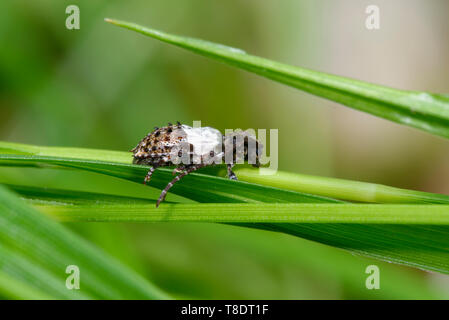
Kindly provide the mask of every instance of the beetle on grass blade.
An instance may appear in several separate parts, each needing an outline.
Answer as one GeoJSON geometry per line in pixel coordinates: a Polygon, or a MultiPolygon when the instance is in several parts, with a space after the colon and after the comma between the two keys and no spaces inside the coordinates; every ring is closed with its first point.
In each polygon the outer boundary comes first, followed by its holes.
{"type": "Polygon", "coordinates": [[[139,142],[137,146],[131,150],[134,158],[132,163],[151,166],[143,182],[148,183],[157,167],[176,166],[172,174],[180,173],[164,188],[157,202],[156,207],[164,200],[168,191],[177,181],[194,171],[204,167],[224,162],[227,166],[227,177],[232,180],[238,180],[232,169],[235,164],[247,161],[256,167],[260,166],[259,157],[262,151],[262,146],[257,140],[255,136],[247,131],[239,131],[224,135],[218,130],[210,127],[191,127],[177,122],[176,126],[170,123],[166,127],[156,128],[139,142]]]}

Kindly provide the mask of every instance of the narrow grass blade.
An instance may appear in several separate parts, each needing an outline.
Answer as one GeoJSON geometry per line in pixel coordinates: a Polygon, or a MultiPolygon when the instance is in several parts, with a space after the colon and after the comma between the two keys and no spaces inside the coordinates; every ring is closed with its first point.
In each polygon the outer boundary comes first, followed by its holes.
{"type": "Polygon", "coordinates": [[[360,204],[310,203],[238,203],[180,204],[167,204],[155,209],[155,201],[146,199],[85,192],[75,192],[71,190],[59,190],[43,188],[8,185],[8,187],[42,210],[53,215],[61,220],[68,221],[135,222],[209,222],[232,223],[336,223],[357,224],[361,223],[372,224],[406,224],[449,225],[449,205],[360,204]]]}
{"type": "Polygon", "coordinates": [[[326,177],[313,176],[279,171],[269,175],[261,175],[257,171],[244,168],[237,168],[235,171],[240,180],[261,185],[267,185],[278,188],[317,195],[326,197],[330,197],[353,202],[380,203],[434,203],[449,204],[449,196],[447,195],[404,189],[378,184],[326,177]]]}
{"type": "Polygon", "coordinates": [[[257,74],[321,97],[334,101],[355,109],[402,124],[417,128],[444,137],[449,138],[449,98],[443,95],[432,94],[425,92],[400,90],[315,71],[288,65],[248,54],[241,50],[202,40],[174,35],[128,22],[110,19],[105,19],[106,22],[138,32],[145,35],[177,46],[257,74]]]}
{"type": "Polygon", "coordinates": [[[159,209],[152,204],[131,205],[128,203],[123,205],[79,205],[75,206],[37,205],[41,210],[52,214],[61,220],[69,221],[126,222],[209,222],[232,223],[341,223],[350,224],[354,223],[363,224],[407,224],[449,225],[449,205],[408,205],[336,204],[192,204],[167,204],[159,209]]]}

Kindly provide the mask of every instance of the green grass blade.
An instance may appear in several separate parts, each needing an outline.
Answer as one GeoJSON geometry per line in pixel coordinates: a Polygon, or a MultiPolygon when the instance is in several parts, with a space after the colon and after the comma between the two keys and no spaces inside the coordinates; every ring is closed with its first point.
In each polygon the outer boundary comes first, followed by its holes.
{"type": "Polygon", "coordinates": [[[327,177],[322,177],[293,173],[279,171],[271,175],[260,175],[257,171],[244,168],[236,168],[235,172],[242,181],[275,187],[283,189],[335,198],[352,202],[385,203],[434,203],[449,204],[449,195],[417,191],[404,189],[378,184],[327,177]]]}
{"type": "MultiPolygon", "coordinates": [[[[301,272],[305,279],[313,279],[317,276],[323,283],[330,284],[336,278],[344,281],[343,287],[345,299],[442,299],[447,298],[448,294],[437,293],[431,294],[428,289],[435,289],[429,286],[428,278],[413,270],[406,270],[391,264],[365,259],[334,248],[298,238],[296,239],[277,233],[269,233],[239,228],[226,227],[209,224],[157,224],[152,229],[157,229],[168,234],[164,238],[168,244],[171,239],[170,231],[177,242],[183,242],[183,249],[188,250],[190,242],[203,241],[210,250],[201,250],[197,255],[206,255],[212,259],[221,260],[220,256],[231,250],[237,260],[239,253],[245,257],[256,259],[265,265],[276,260],[276,265],[283,265],[282,269],[291,267],[301,272]],[[366,275],[365,268],[374,263],[379,267],[381,275],[381,290],[367,290],[365,286],[366,275]],[[202,236],[201,240],[197,238],[198,233],[202,236]]],[[[309,286],[304,282],[300,283],[301,289],[305,289],[305,296],[310,297],[311,286],[316,286],[313,281],[309,286]]],[[[173,263],[167,262],[159,267],[173,270],[173,274],[178,274],[176,266],[172,266],[173,263]]],[[[225,273],[229,266],[225,264],[217,267],[217,274],[225,273]]],[[[196,269],[203,274],[214,274],[214,271],[208,271],[200,265],[196,269]]],[[[277,294],[272,292],[272,297],[276,298],[277,294]]],[[[174,247],[169,244],[167,249],[174,247]]],[[[241,277],[245,277],[244,272],[241,277]]]]}
{"type": "MultiPolygon", "coordinates": [[[[35,300],[46,300],[55,299],[55,298],[46,294],[37,288],[33,287],[22,281],[0,270],[0,296],[9,299],[16,299],[35,300]]],[[[7,259],[4,256],[3,259],[7,259]]]]}
{"type": "Polygon", "coordinates": [[[278,232],[282,232],[348,250],[356,254],[417,268],[424,270],[449,274],[449,227],[445,226],[425,225],[383,225],[361,224],[322,224],[318,225],[308,224],[258,224],[254,227],[278,232]]]}
{"type": "MultiPolygon", "coordinates": [[[[116,201],[111,201],[110,196],[76,192],[78,199],[74,202],[70,197],[64,198],[62,190],[37,190],[33,188],[15,187],[25,198],[42,210],[55,217],[64,221],[154,222],[184,221],[230,223],[235,225],[286,233],[345,249],[357,254],[428,270],[449,274],[449,230],[448,221],[449,205],[388,205],[336,204],[235,204],[167,205],[156,209],[152,203],[144,204],[141,199],[117,197],[116,201]],[[56,201],[49,201],[54,194],[56,201]]],[[[67,189],[64,193],[71,194],[67,189]]]]}
{"type": "MultiPolygon", "coordinates": [[[[26,204],[11,192],[0,185],[0,270],[2,271],[0,285],[8,285],[13,282],[22,283],[41,291],[45,289],[45,294],[58,298],[66,299],[87,299],[91,298],[108,299],[132,298],[141,299],[160,299],[168,296],[131,270],[108,256],[102,251],[93,246],[40,212],[26,204]],[[65,285],[67,275],[65,271],[68,265],[77,265],[80,270],[80,290],[68,290],[65,285]]],[[[9,292],[17,298],[21,291],[9,292]]],[[[2,288],[3,293],[9,289],[2,288]]],[[[24,295],[20,298],[30,298],[24,295]]]]}
{"type": "Polygon", "coordinates": [[[449,274],[449,205],[385,205],[363,204],[210,204],[189,205],[183,204],[161,206],[158,210],[152,204],[120,205],[116,204],[104,205],[100,203],[82,206],[70,206],[39,203],[38,207],[49,214],[64,221],[150,222],[211,222],[230,223],[236,225],[285,233],[341,248],[366,256],[428,270],[449,274]]]}
{"type": "MultiPolygon", "coordinates": [[[[174,185],[170,192],[176,194],[201,202],[237,203],[244,202],[340,202],[337,200],[286,190],[236,181],[208,175],[200,174],[191,174],[183,179],[183,181],[174,185]]],[[[0,165],[7,166],[48,166],[80,169],[108,175],[140,183],[142,183],[143,179],[148,171],[148,167],[129,164],[71,158],[19,155],[0,154],[0,165]]],[[[150,185],[162,190],[173,177],[171,169],[157,169],[153,176],[150,185]]]]}
{"type": "MultiPolygon", "coordinates": [[[[110,201],[112,196],[76,192],[77,201],[73,201],[70,196],[65,198],[62,190],[40,190],[35,188],[13,187],[34,205],[51,215],[64,221],[152,222],[186,221],[231,223],[235,225],[286,233],[348,250],[357,254],[428,270],[449,274],[449,230],[448,221],[449,205],[396,205],[330,204],[233,204],[166,205],[156,209],[153,203],[144,204],[141,199],[119,197],[114,201],[110,201]],[[48,200],[54,195],[55,201],[48,200]]],[[[70,195],[70,190],[64,192],[70,195]]]]}
{"type": "Polygon", "coordinates": [[[158,209],[152,204],[130,205],[129,203],[124,205],[81,205],[75,206],[39,205],[40,210],[53,214],[63,221],[132,222],[209,222],[232,223],[336,223],[381,224],[416,224],[449,225],[449,205],[388,205],[354,204],[248,204],[168,204],[158,209]]]}
{"type": "MultiPolygon", "coordinates": [[[[328,202],[338,202],[335,198],[348,201],[361,202],[390,203],[449,203],[449,196],[438,194],[403,189],[363,182],[280,172],[275,175],[267,176],[259,175],[257,170],[237,169],[241,181],[232,181],[220,177],[194,173],[186,177],[172,188],[170,192],[201,202],[227,203],[252,202],[328,202]]],[[[141,183],[149,167],[131,164],[132,158],[130,153],[116,151],[74,148],[46,147],[0,142],[0,166],[32,166],[36,167],[57,166],[87,170],[141,183]]],[[[161,189],[172,179],[171,169],[159,168],[155,173],[149,186],[161,189]]]]}
{"type": "MultiPolygon", "coordinates": [[[[291,246],[293,240],[279,235],[272,235],[253,231],[248,238],[247,230],[234,229],[232,233],[224,232],[222,228],[216,227],[210,224],[172,224],[166,227],[158,223],[157,228],[178,228],[183,235],[190,232],[197,235],[197,228],[201,228],[202,239],[208,242],[215,241],[214,245],[230,247],[229,251],[244,247],[246,252],[241,253],[257,256],[257,259],[266,259],[270,261],[284,261],[288,265],[296,262],[299,268],[306,266],[314,270],[319,270],[332,279],[337,274],[345,279],[345,283],[349,286],[357,289],[358,295],[362,294],[369,298],[395,298],[407,296],[411,299],[434,298],[443,297],[429,291],[424,281],[419,283],[420,276],[413,278],[413,274],[404,274],[390,265],[378,263],[382,274],[382,289],[380,293],[360,288],[364,286],[365,273],[363,267],[373,262],[368,261],[360,265],[358,258],[352,257],[343,252],[333,250],[329,247],[310,242],[301,241],[302,245],[300,249],[291,246]],[[335,261],[341,259],[340,263],[333,265],[329,265],[328,261],[335,261]]],[[[45,205],[51,206],[55,204],[68,206],[81,205],[95,206],[98,208],[90,207],[95,219],[101,218],[103,211],[103,206],[137,204],[155,204],[152,200],[130,197],[114,196],[103,194],[33,187],[15,186],[8,185],[8,187],[27,199],[30,203],[38,206],[45,205]]],[[[167,262],[158,267],[164,269],[164,273],[174,273],[174,280],[182,281],[179,276],[177,267],[167,262]]],[[[174,242],[187,240],[172,234],[174,242]]],[[[50,208],[57,214],[57,208],[50,208]]],[[[202,272],[201,266],[197,272],[202,272]]],[[[186,236],[189,240],[192,236],[186,236]]],[[[218,269],[217,272],[225,272],[218,269]]],[[[171,239],[170,234],[166,236],[171,239]]]]}
{"type": "Polygon", "coordinates": [[[69,221],[134,222],[188,222],[255,223],[339,223],[352,224],[356,223],[377,224],[434,224],[449,225],[449,205],[362,204],[306,203],[242,203],[176,204],[168,204],[155,209],[155,200],[67,190],[59,190],[43,188],[8,185],[8,187],[21,195],[42,210],[55,216],[60,220],[69,221]]]}
{"type": "Polygon", "coordinates": [[[1,141],[0,142],[0,154],[5,155],[9,154],[14,155],[44,156],[59,158],[70,158],[101,161],[118,163],[131,164],[132,162],[132,153],[129,152],[106,150],[66,147],[55,147],[39,146],[1,141]]]}
{"type": "MultiPolygon", "coordinates": [[[[376,206],[360,207],[356,205],[341,203],[331,198],[312,196],[297,192],[199,174],[193,174],[173,189],[180,195],[210,204],[186,205],[175,205],[165,202],[156,211],[153,204],[141,199],[137,201],[127,198],[128,204],[119,209],[121,199],[112,200],[106,196],[97,195],[104,207],[96,207],[93,200],[96,196],[90,196],[86,202],[71,199],[63,194],[43,195],[36,192],[35,199],[42,198],[41,207],[60,216],[75,219],[75,212],[62,206],[48,204],[52,197],[59,201],[76,201],[85,212],[90,211],[96,214],[95,219],[115,219],[119,221],[130,219],[169,221],[176,218],[185,219],[204,209],[203,216],[194,220],[224,222],[224,218],[213,214],[217,210],[221,210],[220,215],[234,216],[233,224],[255,228],[267,229],[286,233],[345,249],[358,254],[438,272],[449,273],[449,227],[444,225],[428,225],[424,223],[441,224],[446,223],[446,206],[435,205],[411,206],[386,206],[384,210],[392,210],[389,217],[382,217],[383,213],[376,217],[376,206]],[[260,216],[259,223],[240,220],[243,215],[252,220],[250,210],[265,206],[273,206],[260,216]],[[322,213],[312,212],[321,205],[327,210],[322,213]],[[288,213],[276,217],[277,208],[284,210],[288,213]],[[301,218],[307,205],[311,206],[309,212],[301,218]],[[186,210],[186,216],[182,216],[178,210],[186,210]],[[290,210],[296,210],[296,218],[291,214],[290,210]],[[407,224],[414,221],[421,224],[407,224]],[[344,212],[341,217],[336,212],[344,212]],[[311,223],[314,219],[321,223],[311,223]],[[129,201],[136,204],[130,206],[129,201]]],[[[82,150],[78,156],[78,149],[65,148],[63,152],[51,147],[36,147],[34,151],[24,155],[13,154],[15,146],[8,144],[9,154],[0,154],[0,165],[50,167],[62,167],[92,171],[141,183],[142,179],[146,172],[146,168],[130,164],[124,152],[115,158],[107,151],[96,151],[87,156],[90,151],[82,150]],[[89,157],[96,157],[95,152],[99,159],[109,159],[109,161],[97,161],[89,157]]],[[[424,203],[446,203],[442,195],[431,195],[415,191],[401,192],[398,199],[396,190],[390,194],[386,193],[381,198],[383,202],[424,203]]],[[[340,180],[334,180],[332,188],[327,189],[327,195],[341,196],[343,190],[350,191],[348,198],[376,199],[367,183],[359,191],[357,183],[351,185],[347,180],[339,187],[340,180]]],[[[156,187],[162,188],[168,180],[172,178],[171,170],[156,170],[155,177],[156,187]]],[[[309,191],[315,185],[330,183],[325,179],[317,178],[308,184],[309,191]]],[[[277,185],[287,187],[286,180],[281,177],[277,185]]],[[[86,213],[80,213],[79,220],[90,219],[86,213]]],[[[24,150],[27,148],[19,144],[18,149],[24,150]]],[[[0,153],[5,145],[0,142],[0,153]]],[[[80,193],[74,197],[83,197],[80,193]]],[[[76,203],[73,210],[78,210],[76,203]]],[[[296,190],[295,185],[289,189],[296,190]]]]}
{"type": "Polygon", "coordinates": [[[279,63],[274,61],[247,54],[241,50],[202,40],[170,34],[128,22],[110,19],[104,19],[108,22],[183,48],[204,56],[209,57],[307,92],[386,119],[423,130],[433,134],[449,138],[449,98],[443,95],[431,94],[426,92],[408,91],[400,90],[372,84],[343,77],[332,75],[279,63]]]}

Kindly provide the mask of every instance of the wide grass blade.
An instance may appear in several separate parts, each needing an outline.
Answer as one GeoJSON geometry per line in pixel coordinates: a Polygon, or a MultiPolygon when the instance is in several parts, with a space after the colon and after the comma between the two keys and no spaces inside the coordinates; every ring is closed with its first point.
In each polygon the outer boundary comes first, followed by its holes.
{"type": "Polygon", "coordinates": [[[103,299],[163,299],[169,297],[145,279],[67,229],[28,205],[0,184],[0,292],[9,297],[25,299],[30,298],[88,299],[92,298],[103,299]],[[70,265],[77,265],[80,271],[80,290],[70,290],[66,288],[66,268],[70,265]],[[14,288],[4,287],[12,284],[19,285],[14,288]],[[31,287],[33,291],[27,291],[31,287]]]}
{"type": "Polygon", "coordinates": [[[167,33],[128,22],[110,19],[105,19],[105,21],[140,33],[151,37],[186,49],[196,53],[237,67],[310,93],[395,122],[413,127],[444,137],[449,138],[449,98],[444,95],[432,94],[425,92],[400,90],[356,80],[292,66],[248,54],[241,50],[206,41],[167,33]]]}
{"type": "MultiPolygon", "coordinates": [[[[225,258],[221,259],[221,255],[227,257],[226,252],[230,250],[235,253],[232,256],[238,259],[239,253],[245,257],[259,261],[265,265],[270,265],[274,262],[282,267],[283,273],[290,266],[302,274],[304,280],[318,278],[324,283],[329,284],[335,279],[339,279],[340,285],[346,299],[446,299],[449,294],[425,294],[430,290],[438,289],[430,285],[429,278],[411,269],[399,268],[395,265],[351,255],[342,250],[336,250],[332,247],[301,239],[296,239],[277,233],[269,233],[241,228],[235,228],[209,224],[159,224],[152,226],[151,230],[158,229],[168,244],[174,236],[177,242],[182,242],[185,250],[190,248],[189,243],[195,244],[200,241],[210,249],[196,251],[196,255],[205,255],[212,259],[218,260],[217,270],[204,270],[210,265],[206,264],[194,266],[198,273],[205,274],[226,274],[229,268],[225,258]],[[379,267],[381,276],[381,290],[367,290],[365,284],[367,275],[365,271],[366,267],[374,263],[379,267]],[[196,238],[201,233],[201,239],[196,238]]],[[[288,278],[288,282],[299,284],[301,288],[305,290],[304,297],[315,298],[309,293],[316,287],[316,283],[296,282],[297,277],[288,278]]],[[[160,268],[170,268],[172,274],[178,274],[180,269],[169,262],[165,262],[160,268]]],[[[273,298],[280,295],[284,298],[289,298],[284,295],[271,292],[273,298]]],[[[258,294],[255,298],[263,296],[266,292],[258,294]]],[[[246,272],[242,269],[242,278],[246,272]]],[[[148,225],[141,228],[146,230],[148,225]]],[[[440,289],[444,290],[443,285],[440,289]]]]}
{"type": "MultiPolygon", "coordinates": [[[[358,295],[362,294],[369,298],[381,298],[394,299],[406,296],[411,299],[440,298],[445,296],[430,291],[424,279],[410,272],[406,274],[389,265],[378,263],[382,273],[382,292],[374,292],[364,287],[365,277],[364,269],[371,261],[362,262],[357,258],[348,256],[343,252],[333,250],[329,247],[306,241],[301,241],[301,247],[293,246],[294,241],[286,237],[258,232],[252,232],[248,236],[248,230],[233,229],[232,232],[225,232],[225,229],[209,224],[171,224],[167,226],[158,223],[156,230],[170,228],[162,232],[175,243],[188,239],[196,239],[191,235],[198,234],[198,227],[201,231],[201,239],[219,248],[225,245],[230,251],[239,248],[245,248],[243,254],[249,254],[268,261],[283,261],[286,265],[297,264],[298,268],[310,268],[331,279],[337,275],[342,278],[346,285],[357,290],[358,295]],[[339,261],[338,264],[330,265],[328,261],[339,261]],[[173,234],[172,231],[179,229],[178,233],[173,234]]],[[[108,215],[112,206],[119,205],[151,204],[151,210],[154,210],[154,201],[143,198],[115,196],[105,194],[43,188],[8,185],[8,188],[18,193],[32,204],[40,208],[47,205],[57,218],[60,206],[73,206],[82,205],[91,206],[87,210],[92,210],[90,218],[101,219],[104,213],[103,206],[107,206],[108,215]],[[58,207],[53,207],[56,203],[58,207]]],[[[182,281],[180,266],[175,266],[167,262],[159,266],[159,272],[162,267],[165,272],[174,273],[173,281],[182,281]]],[[[117,212],[114,218],[119,219],[121,214],[122,221],[132,221],[132,215],[129,219],[126,215],[130,212],[117,212]]],[[[224,271],[219,268],[215,271],[221,275],[224,271]]],[[[153,213],[144,215],[151,219],[153,213]]],[[[201,266],[196,270],[203,274],[201,266]]],[[[168,215],[168,220],[163,221],[172,221],[172,217],[168,215]]],[[[21,288],[14,284],[14,289],[21,288]]],[[[73,219],[73,215],[66,218],[73,219]]],[[[178,206],[172,209],[177,210],[178,206]]],[[[87,218],[88,214],[82,217],[87,218]]],[[[0,283],[2,279],[0,274],[0,283]]]]}
{"type": "MultiPolygon", "coordinates": [[[[357,254],[428,270],[449,274],[449,205],[396,205],[354,204],[201,204],[196,205],[184,204],[169,204],[156,209],[151,201],[126,197],[118,197],[112,202],[113,196],[76,192],[77,200],[61,196],[65,191],[47,190],[33,188],[13,187],[34,205],[41,210],[63,221],[152,222],[217,222],[286,233],[345,249],[357,254]],[[56,201],[49,201],[54,194],[56,201]]],[[[71,195],[71,191],[66,189],[65,194],[71,195]]]]}

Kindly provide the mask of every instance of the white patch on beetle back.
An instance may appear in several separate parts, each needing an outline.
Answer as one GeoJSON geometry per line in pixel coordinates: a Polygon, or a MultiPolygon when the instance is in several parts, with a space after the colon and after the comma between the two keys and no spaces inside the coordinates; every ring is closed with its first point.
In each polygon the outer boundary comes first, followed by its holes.
{"type": "Polygon", "coordinates": [[[193,145],[194,149],[193,151],[194,155],[199,157],[204,156],[209,156],[210,152],[213,151],[221,150],[222,138],[222,134],[219,130],[209,127],[202,127],[194,128],[184,125],[182,127],[186,135],[186,142],[193,145]]]}

